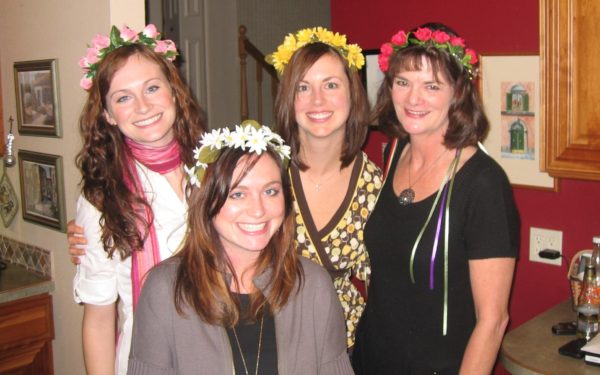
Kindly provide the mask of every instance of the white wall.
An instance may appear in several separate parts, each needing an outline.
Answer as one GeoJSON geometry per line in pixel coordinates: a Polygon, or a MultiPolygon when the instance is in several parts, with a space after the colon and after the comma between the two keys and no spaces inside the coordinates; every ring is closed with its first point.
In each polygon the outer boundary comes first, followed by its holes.
{"type": "MultiPolygon", "coordinates": [[[[63,155],[66,213],[68,218],[74,217],[80,175],[74,164],[75,156],[81,146],[77,123],[86,94],[79,86],[81,71],[77,64],[91,38],[98,33],[107,34],[112,23],[120,26],[125,23],[138,30],[144,23],[144,0],[112,0],[108,1],[86,0],[1,0],[0,5],[0,67],[5,129],[10,115],[16,118],[16,106],[13,73],[13,62],[54,58],[58,60],[58,72],[62,138],[23,136],[18,134],[15,122],[15,152],[21,149],[63,155]]],[[[13,239],[47,249],[52,252],[53,277],[56,285],[53,295],[55,334],[53,345],[55,374],[63,375],[79,375],[85,373],[81,349],[81,329],[82,307],[74,303],[72,296],[72,278],[76,269],[68,260],[66,234],[24,221],[20,211],[9,228],[0,227],[0,234],[13,239]]],[[[6,171],[20,197],[18,166],[6,171]]]]}

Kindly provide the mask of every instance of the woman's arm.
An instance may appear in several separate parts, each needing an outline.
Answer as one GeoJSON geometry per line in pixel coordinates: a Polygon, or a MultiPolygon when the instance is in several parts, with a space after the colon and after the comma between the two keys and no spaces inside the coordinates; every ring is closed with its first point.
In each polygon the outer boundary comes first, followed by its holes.
{"type": "Polygon", "coordinates": [[[87,240],[84,236],[84,228],[77,225],[73,219],[68,222],[67,227],[67,237],[69,245],[68,251],[71,258],[71,262],[75,265],[80,264],[79,256],[85,255],[85,249],[82,247],[87,244],[87,240]]]}
{"type": "Polygon", "coordinates": [[[317,297],[314,299],[320,302],[315,305],[316,310],[313,315],[320,320],[316,324],[319,339],[321,343],[318,344],[322,351],[322,362],[319,366],[319,374],[328,375],[347,375],[354,374],[347,354],[345,321],[343,311],[336,292],[332,286],[330,280],[325,279],[324,286],[319,289],[317,297]]]}
{"type": "Polygon", "coordinates": [[[84,357],[87,374],[92,375],[98,374],[102,375],[107,374],[114,374],[115,370],[115,354],[116,350],[115,343],[116,304],[112,304],[103,306],[99,305],[84,304],[83,331],[83,347],[84,357]]]}
{"type": "Polygon", "coordinates": [[[470,338],[462,360],[460,374],[491,374],[509,319],[508,308],[509,298],[515,264],[515,258],[490,258],[490,259],[469,260],[469,270],[477,322],[470,338]]]}

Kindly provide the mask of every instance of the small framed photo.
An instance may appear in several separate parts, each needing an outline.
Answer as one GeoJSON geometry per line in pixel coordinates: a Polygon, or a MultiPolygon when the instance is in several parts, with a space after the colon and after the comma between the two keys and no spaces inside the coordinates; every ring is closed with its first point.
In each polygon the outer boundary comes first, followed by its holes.
{"type": "Polygon", "coordinates": [[[65,232],[65,209],[63,175],[62,156],[19,150],[18,154],[20,177],[21,199],[22,214],[24,220],[49,227],[61,231],[65,232]]]}
{"type": "Polygon", "coordinates": [[[57,74],[57,59],[42,60],[19,62],[14,62],[14,77],[17,107],[17,118],[19,134],[43,136],[61,137],[60,116],[57,74]]]}

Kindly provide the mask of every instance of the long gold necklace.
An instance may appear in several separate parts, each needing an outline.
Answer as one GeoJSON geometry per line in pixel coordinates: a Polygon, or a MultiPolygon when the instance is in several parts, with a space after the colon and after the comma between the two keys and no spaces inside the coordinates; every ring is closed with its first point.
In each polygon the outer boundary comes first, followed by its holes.
{"type": "MultiPolygon", "coordinates": [[[[255,375],[259,374],[258,373],[260,357],[262,341],[263,328],[264,318],[264,314],[261,318],[260,332],[259,335],[258,347],[256,363],[255,371],[255,375]]],[[[248,369],[245,359],[238,337],[236,330],[234,325],[232,328],[236,342],[242,361],[246,375],[250,375],[248,369]]]]}

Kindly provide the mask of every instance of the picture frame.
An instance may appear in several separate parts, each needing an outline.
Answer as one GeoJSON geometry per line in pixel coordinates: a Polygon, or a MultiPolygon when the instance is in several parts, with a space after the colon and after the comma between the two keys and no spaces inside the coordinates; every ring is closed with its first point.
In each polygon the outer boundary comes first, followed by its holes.
{"type": "Polygon", "coordinates": [[[502,166],[513,186],[544,190],[557,191],[558,187],[557,181],[543,170],[541,147],[543,147],[541,135],[542,130],[540,122],[540,61],[538,55],[482,55],[480,63],[480,75],[479,88],[485,111],[490,123],[490,130],[483,144],[488,153],[502,166]]]}
{"type": "Polygon", "coordinates": [[[61,137],[60,102],[58,93],[57,62],[55,58],[54,59],[14,62],[14,76],[17,111],[17,121],[19,134],[39,136],[61,137]]]}
{"type": "Polygon", "coordinates": [[[373,108],[376,102],[378,90],[384,78],[384,73],[380,70],[378,62],[378,57],[380,53],[380,50],[376,49],[362,51],[365,57],[365,66],[363,69],[363,82],[371,108],[373,108]]]}
{"type": "Polygon", "coordinates": [[[23,219],[31,222],[64,232],[65,230],[65,207],[63,173],[62,157],[58,155],[47,154],[23,150],[19,150],[18,154],[20,178],[21,200],[21,204],[23,219]]]}

